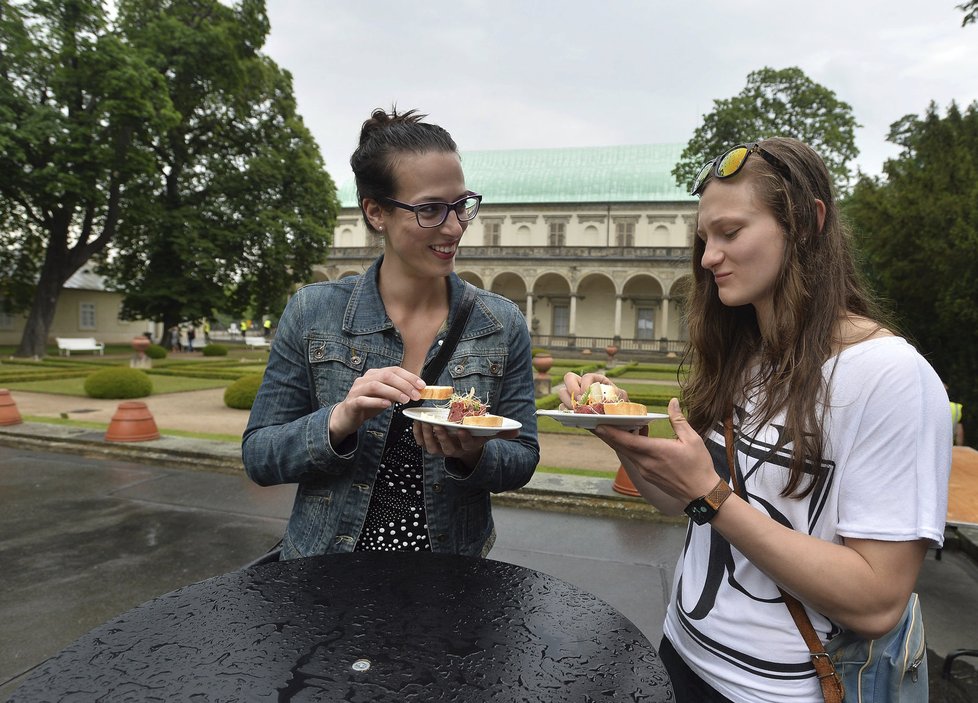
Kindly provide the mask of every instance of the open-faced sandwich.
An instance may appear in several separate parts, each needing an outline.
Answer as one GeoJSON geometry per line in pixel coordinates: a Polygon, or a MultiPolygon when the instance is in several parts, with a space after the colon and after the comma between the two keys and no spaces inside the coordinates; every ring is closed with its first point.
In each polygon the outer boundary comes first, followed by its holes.
{"type": "Polygon", "coordinates": [[[476,425],[486,427],[497,427],[502,426],[503,417],[488,414],[488,406],[475,396],[475,389],[473,388],[465,395],[452,394],[449,403],[448,421],[467,425],[476,425]]]}
{"type": "Polygon", "coordinates": [[[572,412],[583,414],[596,414],[642,416],[647,415],[647,409],[645,405],[627,401],[613,385],[595,382],[586,388],[580,397],[572,397],[572,412]]]}

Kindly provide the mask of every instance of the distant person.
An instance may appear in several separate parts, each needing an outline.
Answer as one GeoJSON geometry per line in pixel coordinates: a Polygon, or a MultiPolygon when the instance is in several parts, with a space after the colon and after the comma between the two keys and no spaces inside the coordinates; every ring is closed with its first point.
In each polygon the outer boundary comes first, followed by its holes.
{"type": "Polygon", "coordinates": [[[211,326],[209,322],[205,320],[203,324],[203,332],[205,344],[209,344],[210,340],[211,326]]]}
{"type": "Polygon", "coordinates": [[[187,332],[187,342],[188,340],[187,351],[192,353],[194,350],[194,342],[196,337],[196,333],[195,329],[192,325],[187,332]]]}
{"type": "Polygon", "coordinates": [[[266,319],[263,323],[263,335],[265,339],[268,339],[271,333],[272,324],[270,319],[266,319]]]}
{"type": "Polygon", "coordinates": [[[474,288],[476,299],[454,353],[434,384],[452,386],[459,395],[471,391],[495,414],[520,422],[523,428],[488,437],[429,423],[405,422],[403,431],[388,433],[389,428],[400,424],[405,404],[419,400],[424,365],[434,358],[453,323],[468,285],[454,272],[456,251],[469,223],[478,213],[481,197],[466,187],[459,154],[450,134],[417,114],[375,111],[363,125],[358,146],[350,160],[367,229],[383,238],[384,252],[364,274],[306,286],[295,292],[278,322],[276,337],[243,439],[243,459],[248,476],[261,485],[299,483],[296,498],[283,541],[283,559],[354,550],[417,551],[486,556],[496,535],[490,508],[490,493],[517,489],[528,482],[539,460],[530,340],[525,318],[510,299],[474,288]]]}
{"type": "Polygon", "coordinates": [[[240,332],[243,338],[244,337],[245,337],[247,333],[248,325],[247,321],[243,319],[240,323],[240,332]]]}
{"type": "Polygon", "coordinates": [[[189,351],[189,340],[188,331],[186,327],[182,326],[179,329],[179,346],[180,350],[185,351],[189,351]]]}
{"type": "MultiPolygon", "coordinates": [[[[684,410],[674,398],[667,408],[675,439],[658,439],[603,424],[594,433],[614,449],[635,486],[646,499],[667,515],[689,514],[691,522],[676,571],[659,650],[679,702],[820,703],[824,700],[807,648],[778,589],[799,599],[823,644],[845,629],[863,638],[880,638],[903,617],[928,547],[943,545],[950,460],[948,398],[935,371],[908,342],[893,333],[857,275],[848,235],[840,219],[829,171],[810,147],[794,139],[772,138],[728,150],[702,168],[692,191],[699,197],[687,313],[689,329],[688,378],[683,384],[684,410]],[[741,494],[734,493],[725,448],[725,421],[731,419],[734,471],[741,494]]],[[[605,376],[568,374],[560,394],[565,404],[592,381],[610,382],[605,376]]],[[[927,692],[926,659],[917,671],[927,692]]]]}
{"type": "Polygon", "coordinates": [[[180,331],[179,326],[175,325],[168,329],[170,350],[172,352],[176,352],[180,350],[180,331]]]}

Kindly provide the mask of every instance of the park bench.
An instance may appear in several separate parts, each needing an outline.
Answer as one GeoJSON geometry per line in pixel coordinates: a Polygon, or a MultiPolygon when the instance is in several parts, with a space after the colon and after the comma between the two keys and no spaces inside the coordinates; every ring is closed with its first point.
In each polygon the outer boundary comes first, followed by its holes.
{"type": "Polygon", "coordinates": [[[72,351],[89,351],[96,352],[100,355],[104,355],[104,344],[96,341],[96,338],[64,338],[58,337],[56,340],[59,351],[59,355],[70,356],[72,351]]]}
{"type": "Polygon", "coordinates": [[[255,348],[265,348],[269,347],[269,343],[265,338],[261,337],[250,337],[246,336],[244,339],[245,343],[248,347],[255,348]]]}

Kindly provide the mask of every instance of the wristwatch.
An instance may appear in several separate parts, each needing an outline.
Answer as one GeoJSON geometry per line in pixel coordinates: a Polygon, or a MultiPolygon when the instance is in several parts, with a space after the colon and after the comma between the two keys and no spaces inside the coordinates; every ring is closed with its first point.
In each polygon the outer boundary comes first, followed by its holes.
{"type": "Polygon", "coordinates": [[[699,525],[707,524],[714,518],[723,503],[733,492],[725,480],[721,479],[709,493],[693,500],[687,505],[684,511],[690,519],[699,525]]]}

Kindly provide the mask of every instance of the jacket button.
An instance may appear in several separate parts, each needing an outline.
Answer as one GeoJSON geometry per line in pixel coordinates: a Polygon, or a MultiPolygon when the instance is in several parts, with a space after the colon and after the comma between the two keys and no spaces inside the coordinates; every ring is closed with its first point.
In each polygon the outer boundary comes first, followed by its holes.
{"type": "Polygon", "coordinates": [[[361,357],[357,356],[352,356],[350,360],[352,364],[359,364],[361,361],[361,357]]]}
{"type": "Polygon", "coordinates": [[[317,358],[321,358],[325,355],[322,349],[320,349],[315,352],[314,356],[317,358]]]}
{"type": "Polygon", "coordinates": [[[435,493],[441,493],[443,489],[442,484],[438,483],[434,483],[432,489],[435,493]]]}
{"type": "Polygon", "coordinates": [[[454,367],[454,371],[457,373],[460,373],[464,371],[464,365],[460,364],[459,364],[454,367]]]}
{"type": "Polygon", "coordinates": [[[498,365],[496,364],[491,364],[489,368],[490,373],[494,374],[498,374],[500,369],[498,365]]]}

